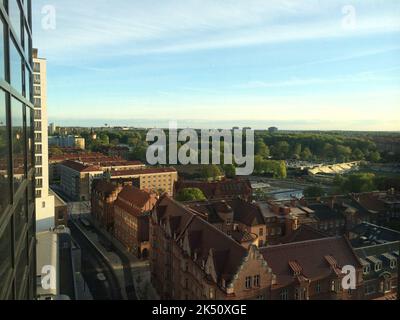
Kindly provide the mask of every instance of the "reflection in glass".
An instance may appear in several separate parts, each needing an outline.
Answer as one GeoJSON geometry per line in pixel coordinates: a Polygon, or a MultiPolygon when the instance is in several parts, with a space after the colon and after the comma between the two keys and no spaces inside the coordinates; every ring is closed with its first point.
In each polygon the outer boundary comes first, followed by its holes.
{"type": "Polygon", "coordinates": [[[21,37],[21,11],[19,6],[17,2],[17,0],[9,0],[9,17],[11,21],[11,24],[16,34],[18,40],[20,43],[21,37]]]}
{"type": "Polygon", "coordinates": [[[6,117],[6,95],[4,91],[0,89],[0,196],[0,216],[2,215],[6,207],[10,201],[10,183],[8,171],[8,161],[9,157],[8,146],[7,124],[6,117]]]}
{"type": "Polygon", "coordinates": [[[11,42],[10,40],[10,70],[11,84],[21,95],[22,93],[22,59],[14,41],[13,39],[11,42]]]}
{"type": "Polygon", "coordinates": [[[12,97],[11,111],[12,121],[12,133],[13,155],[13,166],[14,194],[22,182],[25,176],[25,158],[24,160],[25,152],[25,142],[23,126],[23,105],[19,101],[12,97]]]}
{"type": "Polygon", "coordinates": [[[0,288],[3,288],[3,285],[5,282],[7,274],[12,270],[12,255],[11,248],[12,248],[11,244],[12,240],[11,231],[11,224],[9,223],[2,235],[0,237],[0,288]]]}
{"type": "Polygon", "coordinates": [[[26,107],[26,135],[27,143],[28,157],[27,155],[28,170],[30,170],[33,166],[34,146],[34,138],[33,117],[33,111],[30,107],[26,107]]]}
{"type": "Polygon", "coordinates": [[[5,79],[5,58],[4,37],[4,26],[3,21],[0,17],[0,79],[5,79]]]}

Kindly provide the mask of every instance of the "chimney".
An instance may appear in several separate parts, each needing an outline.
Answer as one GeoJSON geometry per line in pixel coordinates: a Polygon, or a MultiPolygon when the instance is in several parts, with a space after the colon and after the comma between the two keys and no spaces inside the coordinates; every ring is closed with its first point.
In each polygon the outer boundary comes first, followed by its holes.
{"type": "Polygon", "coordinates": [[[333,209],[336,202],[336,197],[331,197],[333,198],[329,199],[328,204],[331,209],[333,209]]]}
{"type": "Polygon", "coordinates": [[[296,200],[295,199],[291,199],[290,204],[291,207],[296,207],[296,200]]]}
{"type": "Polygon", "coordinates": [[[305,207],[307,207],[307,202],[305,198],[304,197],[300,199],[300,204],[305,207]]]}
{"type": "Polygon", "coordinates": [[[275,214],[279,214],[280,212],[280,208],[277,204],[273,203],[272,206],[271,210],[272,208],[272,210],[275,214]]]}

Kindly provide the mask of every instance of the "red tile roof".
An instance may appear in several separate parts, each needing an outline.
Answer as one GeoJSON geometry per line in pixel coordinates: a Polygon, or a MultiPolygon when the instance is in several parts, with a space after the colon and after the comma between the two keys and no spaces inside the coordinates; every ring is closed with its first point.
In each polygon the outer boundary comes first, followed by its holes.
{"type": "Polygon", "coordinates": [[[102,169],[98,166],[91,165],[87,165],[83,163],[80,162],[67,160],[67,161],[62,162],[61,165],[82,173],[83,172],[102,172],[102,169]]]}
{"type": "Polygon", "coordinates": [[[353,265],[356,269],[362,267],[349,242],[343,237],[333,237],[320,239],[261,248],[260,250],[268,264],[272,268],[273,272],[277,277],[277,287],[285,287],[298,280],[294,276],[293,267],[297,270],[301,267],[301,275],[305,278],[314,281],[327,277],[333,273],[338,272],[331,266],[335,265],[340,268],[346,265],[353,265]],[[294,266],[293,262],[297,263],[294,266]]]}
{"type": "Polygon", "coordinates": [[[117,199],[114,205],[133,215],[137,216],[141,215],[147,211],[146,208],[147,205],[151,205],[156,203],[156,197],[155,195],[143,190],[141,190],[132,186],[125,186],[119,194],[117,199]]]}
{"type": "Polygon", "coordinates": [[[164,173],[177,173],[176,169],[172,168],[144,168],[140,169],[120,170],[111,171],[111,176],[114,177],[132,176],[141,175],[157,174],[164,173]]]}

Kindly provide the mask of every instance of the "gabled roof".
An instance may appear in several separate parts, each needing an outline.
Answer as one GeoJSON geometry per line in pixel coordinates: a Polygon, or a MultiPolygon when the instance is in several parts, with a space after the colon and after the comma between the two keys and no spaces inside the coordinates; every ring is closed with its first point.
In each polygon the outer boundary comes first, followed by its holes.
{"type": "Polygon", "coordinates": [[[290,263],[294,261],[301,269],[301,274],[306,278],[313,281],[327,277],[336,273],[332,266],[333,261],[340,268],[346,265],[351,265],[360,268],[362,267],[358,259],[347,240],[343,237],[333,237],[320,239],[261,248],[260,250],[264,258],[272,269],[273,273],[277,275],[277,287],[286,287],[295,281],[293,267],[290,263]]]}
{"type": "Polygon", "coordinates": [[[322,232],[310,226],[305,224],[301,224],[298,229],[287,235],[279,240],[279,242],[283,244],[299,242],[320,239],[329,237],[329,236],[322,232]]]}
{"type": "Polygon", "coordinates": [[[224,221],[219,217],[218,213],[227,213],[232,212],[234,221],[249,226],[255,226],[265,224],[264,216],[259,206],[256,205],[242,199],[239,198],[231,200],[212,200],[196,202],[190,202],[186,203],[187,206],[194,210],[207,216],[207,220],[211,223],[218,223],[224,221]]]}
{"type": "Polygon", "coordinates": [[[146,205],[152,202],[155,204],[155,195],[143,190],[141,190],[132,186],[125,186],[119,194],[117,199],[113,205],[119,207],[129,213],[136,216],[142,215],[146,211],[145,209],[146,205]]]}
{"type": "Polygon", "coordinates": [[[228,283],[232,281],[248,252],[244,247],[206,221],[193,210],[181,204],[167,196],[163,196],[158,203],[154,211],[157,218],[161,225],[169,225],[176,242],[180,246],[187,238],[191,257],[201,268],[207,260],[211,251],[212,253],[217,279],[219,281],[223,279],[228,283]]]}

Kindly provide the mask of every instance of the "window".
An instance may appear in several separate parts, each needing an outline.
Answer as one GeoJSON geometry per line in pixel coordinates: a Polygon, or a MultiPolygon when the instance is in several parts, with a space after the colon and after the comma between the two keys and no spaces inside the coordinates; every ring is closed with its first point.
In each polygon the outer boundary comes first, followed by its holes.
{"type": "Polygon", "coordinates": [[[280,295],[280,299],[283,300],[288,300],[289,296],[288,293],[288,289],[285,289],[281,291],[280,295]]]}
{"type": "Polygon", "coordinates": [[[28,170],[30,170],[33,166],[33,154],[34,138],[33,117],[33,111],[30,107],[26,107],[26,137],[27,141],[28,155],[27,159],[28,163],[28,170]]]}
{"type": "Polygon", "coordinates": [[[250,289],[251,288],[252,278],[253,277],[246,277],[245,284],[246,289],[250,289]]]}
{"type": "Polygon", "coordinates": [[[13,39],[11,39],[10,44],[10,75],[11,79],[10,83],[14,88],[16,90],[21,94],[22,94],[22,65],[23,67],[21,56],[13,39]]]}
{"type": "Polygon", "coordinates": [[[397,266],[397,261],[393,259],[393,260],[390,261],[390,267],[391,269],[395,269],[397,266]]]}
{"type": "Polygon", "coordinates": [[[375,267],[374,268],[375,272],[379,272],[382,268],[382,263],[381,262],[377,262],[376,264],[375,262],[375,267]]]}
{"type": "Polygon", "coordinates": [[[259,287],[260,285],[260,275],[256,275],[255,277],[254,275],[253,281],[254,287],[259,287]]]}
{"type": "Polygon", "coordinates": [[[364,275],[368,275],[370,273],[371,269],[370,265],[365,265],[363,269],[363,273],[364,275]]]}
{"type": "Polygon", "coordinates": [[[8,169],[9,149],[9,145],[7,129],[6,110],[6,95],[4,91],[0,89],[0,195],[1,193],[0,202],[0,216],[1,216],[5,208],[10,202],[10,193],[11,195],[10,186],[10,177],[7,173],[8,169]]]}
{"type": "Polygon", "coordinates": [[[259,231],[259,236],[263,236],[264,232],[263,233],[264,229],[262,228],[260,228],[259,231]]]}
{"type": "Polygon", "coordinates": [[[28,101],[31,101],[31,74],[30,70],[26,67],[25,68],[25,96],[28,101]]]}
{"type": "Polygon", "coordinates": [[[13,97],[11,101],[12,131],[13,153],[14,191],[15,193],[25,177],[25,142],[23,126],[24,126],[23,105],[19,101],[14,98],[13,97]]]}
{"type": "Polygon", "coordinates": [[[16,35],[18,42],[21,42],[21,21],[22,23],[21,15],[21,11],[19,6],[17,2],[17,0],[10,0],[9,3],[9,17],[11,21],[11,24],[16,34],[16,35]]]}
{"type": "Polygon", "coordinates": [[[2,287],[2,285],[5,281],[5,279],[7,275],[12,269],[12,254],[11,247],[12,249],[11,242],[12,244],[11,224],[9,223],[8,225],[0,236],[0,287],[2,287]]]}
{"type": "Polygon", "coordinates": [[[0,17],[0,42],[1,40],[0,47],[0,79],[5,79],[5,58],[4,35],[5,31],[4,30],[4,24],[2,19],[0,17]]]}
{"type": "Polygon", "coordinates": [[[214,288],[210,288],[209,291],[209,299],[211,300],[215,299],[216,295],[216,292],[214,288]]]}
{"type": "Polygon", "coordinates": [[[316,284],[315,290],[317,294],[320,294],[321,292],[321,283],[318,281],[316,284]]]}

